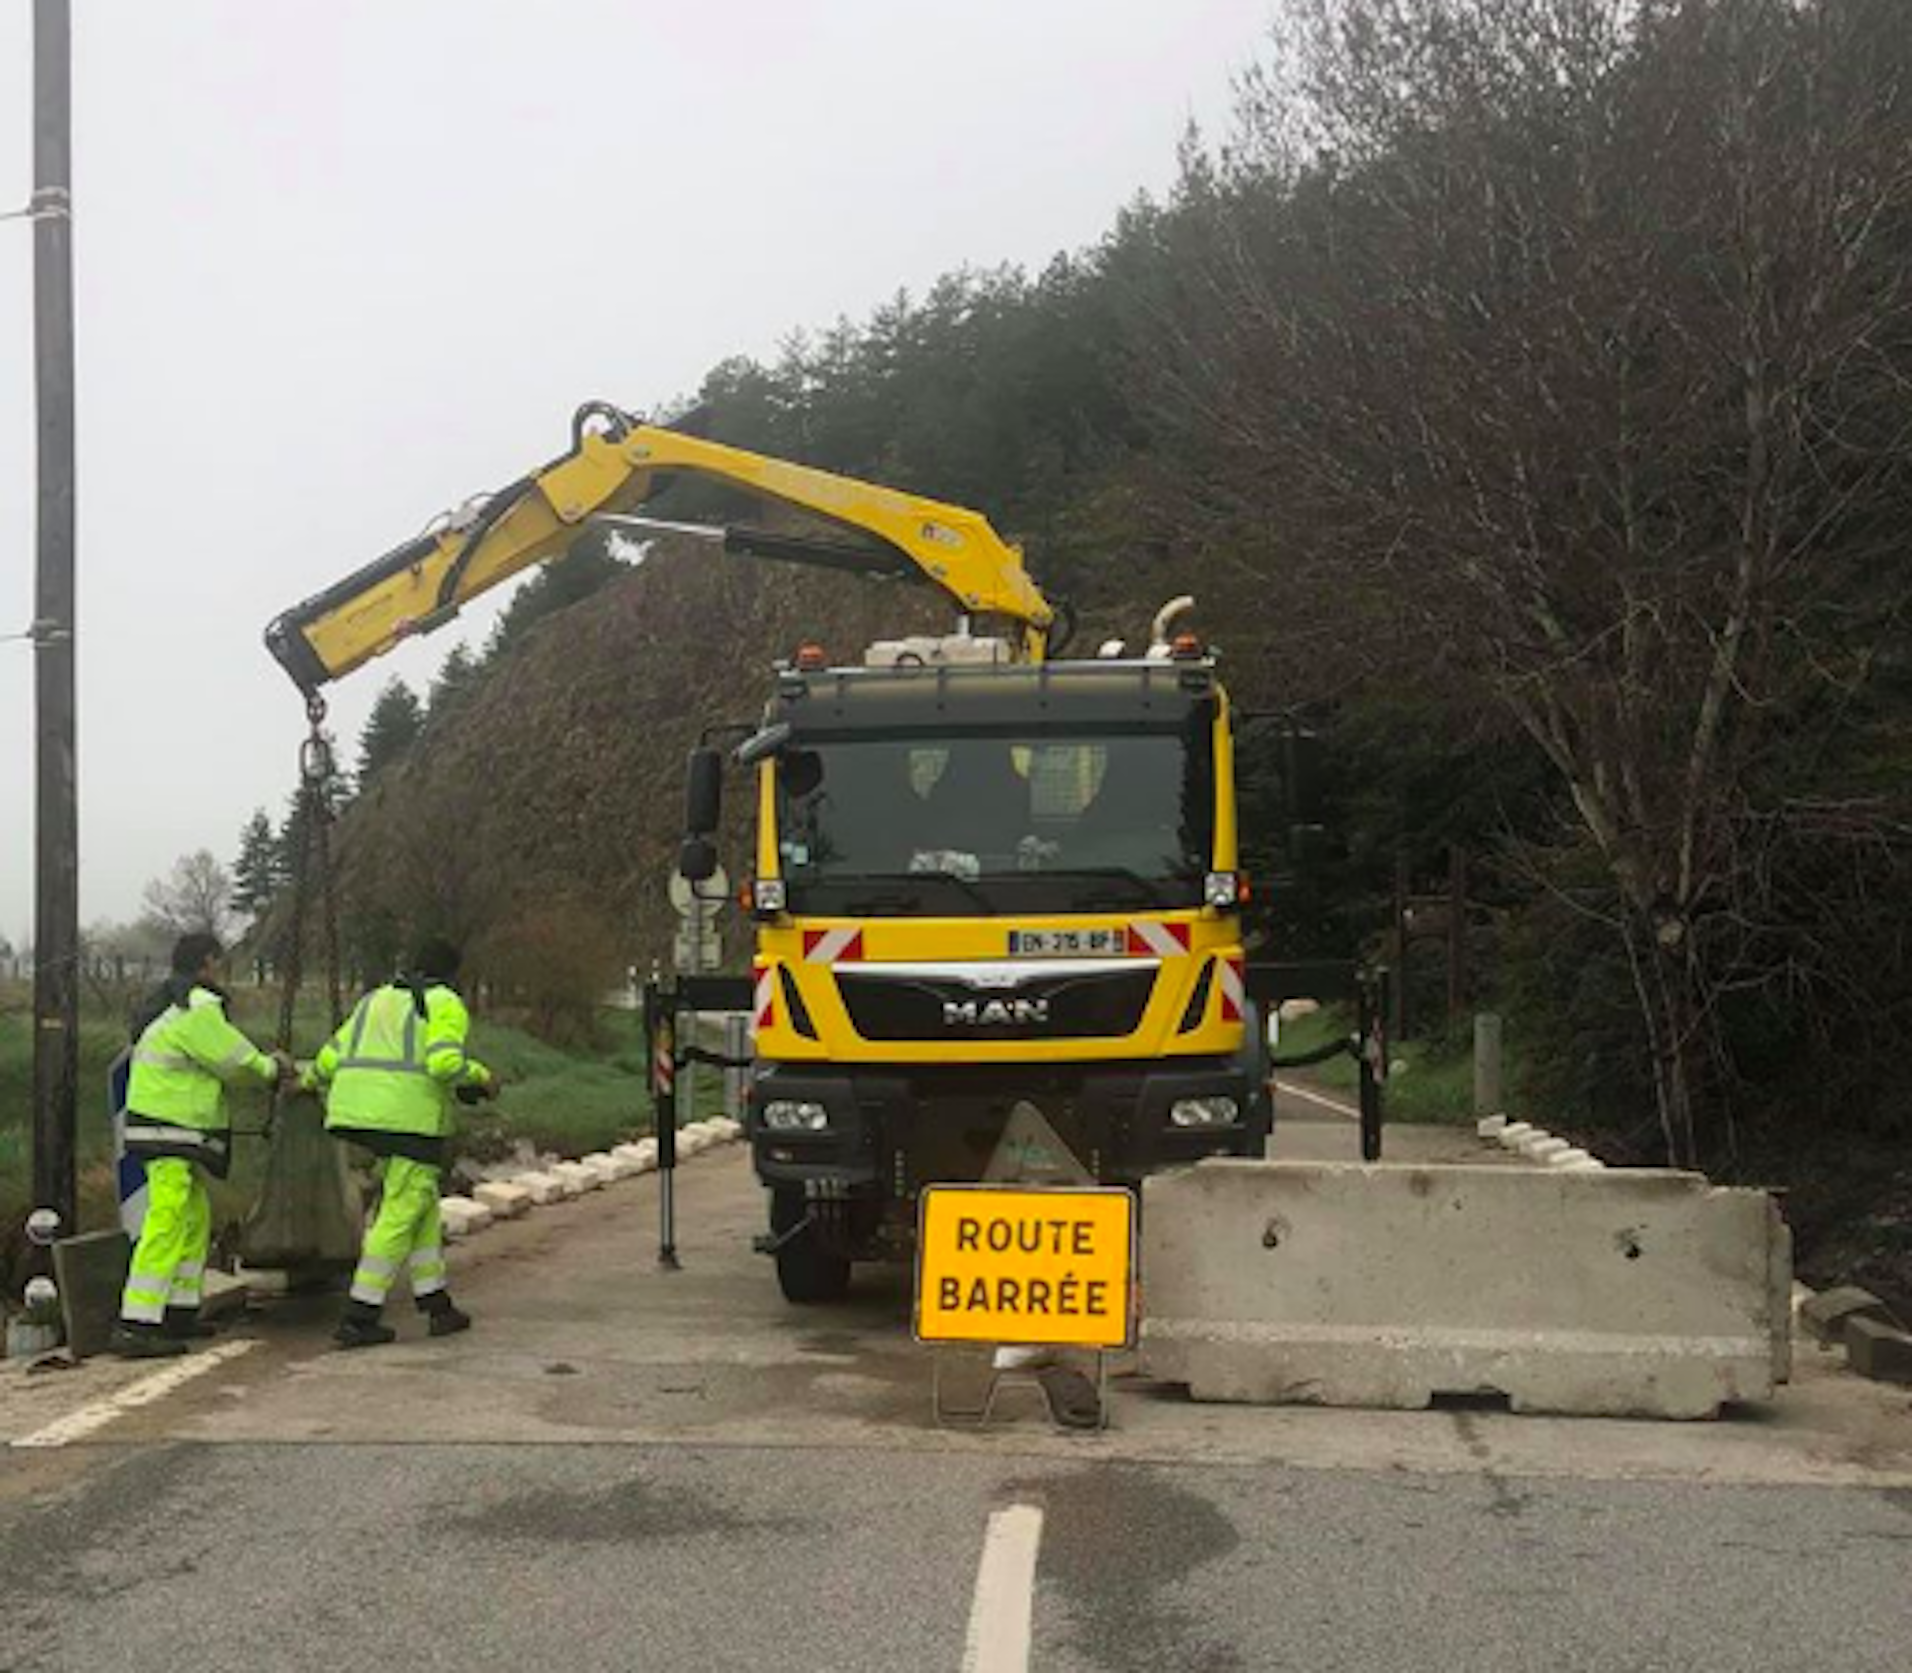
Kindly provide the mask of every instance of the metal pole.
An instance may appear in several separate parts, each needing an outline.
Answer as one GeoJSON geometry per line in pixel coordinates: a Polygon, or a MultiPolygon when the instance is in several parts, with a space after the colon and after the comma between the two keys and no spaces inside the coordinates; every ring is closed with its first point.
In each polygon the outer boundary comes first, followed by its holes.
{"type": "Polygon", "coordinates": [[[1394,956],[1394,980],[1390,990],[1385,1022],[1390,1044],[1408,1039],[1410,1025],[1407,990],[1410,965],[1409,931],[1408,927],[1411,878],[1406,852],[1397,852],[1395,864],[1392,935],[1394,956]]]}
{"type": "Polygon", "coordinates": [[[1450,869],[1447,962],[1447,1018],[1450,1025],[1461,1016],[1466,997],[1467,869],[1465,852],[1459,843],[1450,844],[1450,869]]]}
{"type": "Polygon", "coordinates": [[[726,1117],[740,1123],[744,1120],[749,1071],[742,1061],[750,1054],[750,1017],[744,1013],[730,1013],[724,1019],[724,1054],[730,1061],[724,1071],[724,1103],[726,1117]]]}
{"type": "Polygon", "coordinates": [[[659,1266],[674,1271],[681,1266],[675,1247],[675,1216],[674,1185],[677,1114],[676,1077],[680,1058],[676,1047],[677,995],[674,983],[668,989],[654,980],[645,991],[646,1034],[651,1056],[655,1135],[660,1192],[660,1223],[659,1266]]]}
{"type": "Polygon", "coordinates": [[[71,34],[69,0],[36,0],[34,16],[34,223],[36,434],[38,473],[36,610],[33,631],[36,654],[36,852],[33,1184],[35,1204],[58,1211],[63,1235],[77,1230],[75,1153],[78,1091],[78,913],[75,691],[75,374],[71,228],[71,34]]]}

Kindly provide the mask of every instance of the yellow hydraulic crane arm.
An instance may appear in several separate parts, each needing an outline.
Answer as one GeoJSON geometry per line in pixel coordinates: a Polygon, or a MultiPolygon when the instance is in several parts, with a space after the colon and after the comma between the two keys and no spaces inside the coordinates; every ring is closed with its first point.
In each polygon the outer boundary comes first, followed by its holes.
{"type": "Polygon", "coordinates": [[[727,550],[926,582],[943,590],[964,614],[1007,620],[1020,659],[1041,661],[1055,612],[1032,582],[1018,547],[1003,540],[978,512],[754,453],[639,421],[605,403],[591,403],[574,418],[572,447],[560,457],[274,619],[266,634],[267,647],[307,695],[410,638],[444,624],[465,603],[532,565],[565,555],[592,519],[637,511],[677,472],[713,479],[821,516],[870,538],[860,543],[822,541],[765,530],[732,528],[721,531],[727,550]]]}

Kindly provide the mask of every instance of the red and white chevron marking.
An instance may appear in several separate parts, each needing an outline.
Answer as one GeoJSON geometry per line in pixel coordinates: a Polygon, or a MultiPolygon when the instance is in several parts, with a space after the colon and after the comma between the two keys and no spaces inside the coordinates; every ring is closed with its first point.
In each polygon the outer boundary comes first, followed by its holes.
{"type": "Polygon", "coordinates": [[[760,1030],[771,1028],[774,1024],[775,1001],[777,986],[775,969],[767,968],[758,972],[754,990],[755,1027],[760,1030]]]}
{"type": "Polygon", "coordinates": [[[1218,981],[1221,999],[1221,1012],[1223,1021],[1236,1022],[1243,1020],[1247,1001],[1244,959],[1230,954],[1219,959],[1217,966],[1218,981]]]}
{"type": "Polygon", "coordinates": [[[804,930],[804,957],[806,962],[830,965],[842,962],[858,962],[864,958],[862,929],[840,927],[827,930],[804,930]]]}
{"type": "Polygon", "coordinates": [[[1191,926],[1183,923],[1165,923],[1148,920],[1134,920],[1129,925],[1130,940],[1158,957],[1167,958],[1186,955],[1190,948],[1192,936],[1191,926]]]}

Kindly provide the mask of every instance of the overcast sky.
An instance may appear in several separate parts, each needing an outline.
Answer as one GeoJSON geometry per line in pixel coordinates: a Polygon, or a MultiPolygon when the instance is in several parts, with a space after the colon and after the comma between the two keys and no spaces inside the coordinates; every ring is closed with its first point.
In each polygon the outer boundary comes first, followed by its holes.
{"type": "MultiPolygon", "coordinates": [[[[81,911],[84,921],[135,913],[142,883],[201,845],[229,860],[252,807],[282,808],[303,720],[295,691],[259,644],[266,619],[411,535],[438,510],[503,482],[561,448],[572,408],[593,395],[647,410],[687,391],[724,354],[769,353],[792,327],[824,325],[961,264],[1032,263],[1094,240],[1133,192],[1167,185],[1181,125],[1225,121],[1232,77],[1257,55],[1271,0],[707,0],[695,6],[608,0],[77,0],[75,56],[80,556],[81,911]]],[[[0,634],[31,618],[34,519],[30,223],[0,225],[0,634]]],[[[0,647],[0,935],[28,939],[32,912],[32,651],[14,642],[0,647]]],[[[29,2],[0,6],[0,211],[21,208],[31,192],[29,2]]],[[[389,672],[423,683],[454,640],[455,628],[335,687],[332,711],[347,746],[389,672]]],[[[493,611],[468,616],[477,641],[493,611]]]]}

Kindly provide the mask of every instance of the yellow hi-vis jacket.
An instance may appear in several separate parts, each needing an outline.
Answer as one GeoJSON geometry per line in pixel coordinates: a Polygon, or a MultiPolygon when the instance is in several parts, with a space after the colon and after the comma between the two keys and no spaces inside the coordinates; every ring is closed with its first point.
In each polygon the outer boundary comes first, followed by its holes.
{"type": "Polygon", "coordinates": [[[277,1076],[277,1064],[226,1019],[224,996],[208,988],[193,985],[181,1003],[177,998],[146,1025],[133,1045],[127,1095],[126,1147],[129,1154],[148,1158],[173,1156],[202,1161],[222,1176],[229,1149],[230,1118],[225,1099],[225,1082],[254,1078],[269,1085],[277,1076]]]}
{"type": "Polygon", "coordinates": [[[367,993],[312,1063],[310,1083],[327,1089],[327,1128],[335,1132],[385,1134],[440,1141],[451,1132],[451,1093],[458,1085],[486,1085],[491,1071],[466,1052],[469,1012],[456,991],[440,983],[417,987],[393,982],[367,993]]]}

